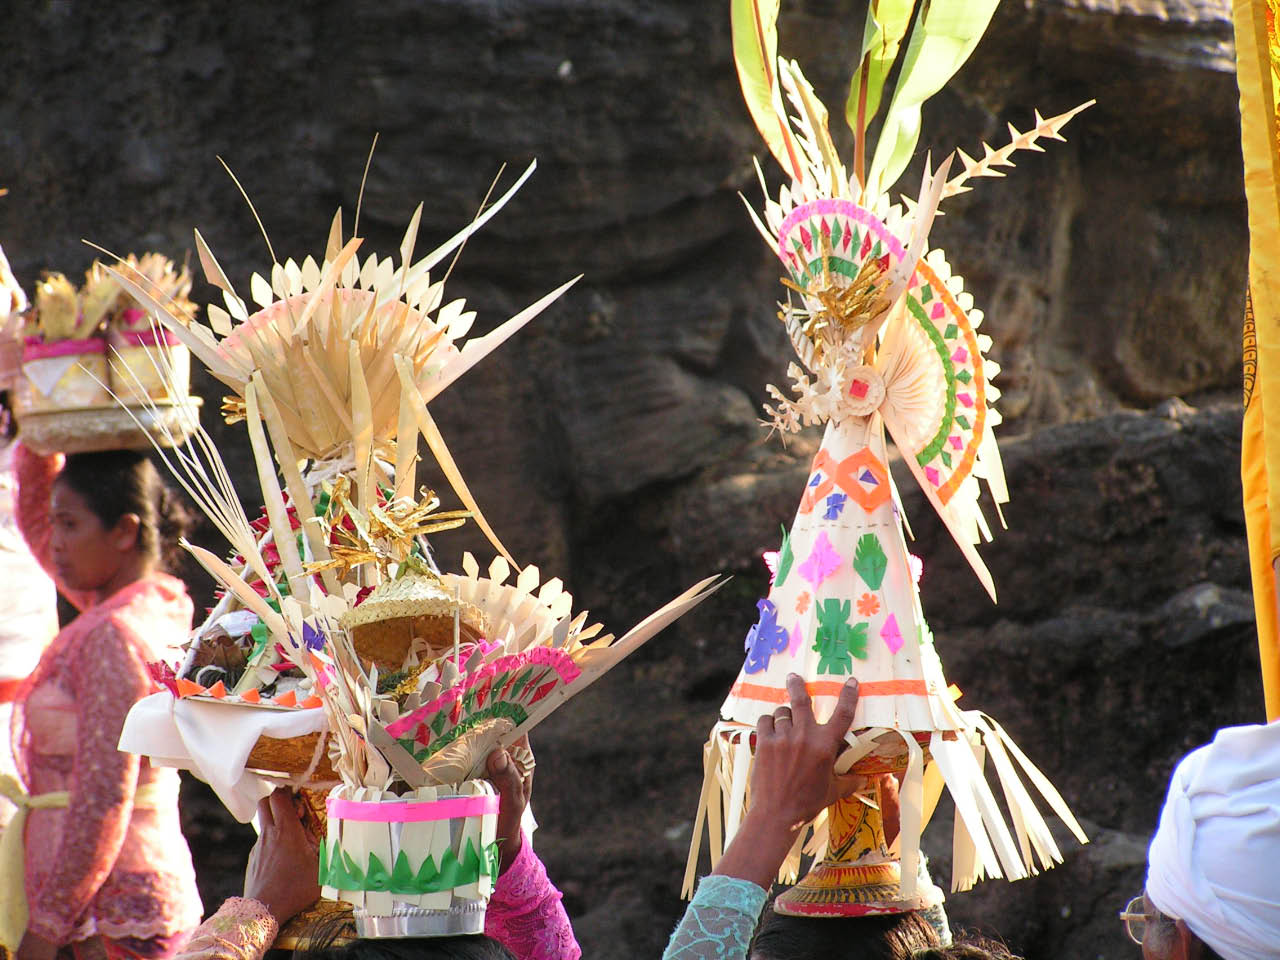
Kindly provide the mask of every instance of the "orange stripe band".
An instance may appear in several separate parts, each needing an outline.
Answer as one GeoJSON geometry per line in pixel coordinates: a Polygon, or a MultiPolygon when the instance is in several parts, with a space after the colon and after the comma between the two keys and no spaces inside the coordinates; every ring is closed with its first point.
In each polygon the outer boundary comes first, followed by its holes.
{"type": "Polygon", "coordinates": [[[0,703],[10,703],[15,701],[16,697],[25,681],[24,678],[5,678],[0,680],[0,703]]]}
{"type": "MultiPolygon", "coordinates": [[[[859,697],[880,696],[928,696],[928,691],[925,682],[921,679],[909,680],[867,681],[859,683],[859,697]]],[[[789,698],[786,689],[739,681],[731,688],[730,696],[778,704],[785,703],[789,698]]],[[[805,685],[810,696],[838,696],[844,685],[844,681],[812,681],[805,685]]]]}

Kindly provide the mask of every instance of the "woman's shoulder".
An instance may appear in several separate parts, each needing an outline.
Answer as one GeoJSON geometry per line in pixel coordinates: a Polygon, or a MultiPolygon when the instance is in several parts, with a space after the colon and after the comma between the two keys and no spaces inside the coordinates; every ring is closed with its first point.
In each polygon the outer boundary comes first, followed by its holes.
{"type": "Polygon", "coordinates": [[[176,577],[162,573],[153,573],[116,593],[97,608],[85,612],[82,616],[96,616],[100,629],[88,631],[105,639],[111,634],[142,646],[153,652],[177,645],[186,640],[191,630],[193,605],[184,583],[176,577]]]}

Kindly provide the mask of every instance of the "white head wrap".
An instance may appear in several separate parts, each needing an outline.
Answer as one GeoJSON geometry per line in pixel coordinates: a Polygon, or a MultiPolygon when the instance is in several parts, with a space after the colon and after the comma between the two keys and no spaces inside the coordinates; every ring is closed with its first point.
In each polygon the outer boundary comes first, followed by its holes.
{"type": "Polygon", "coordinates": [[[1219,731],[1213,742],[1188,754],[1174,771],[1158,828],[1149,849],[1146,893],[1161,912],[1183,919],[1193,933],[1227,960],[1275,960],[1280,957],[1280,727],[1280,723],[1228,728],[1219,731]]]}

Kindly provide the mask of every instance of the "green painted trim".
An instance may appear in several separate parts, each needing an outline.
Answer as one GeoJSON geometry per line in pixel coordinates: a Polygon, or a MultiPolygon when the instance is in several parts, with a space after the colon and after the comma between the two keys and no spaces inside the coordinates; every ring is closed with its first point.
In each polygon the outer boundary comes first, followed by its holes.
{"type": "Polygon", "coordinates": [[[915,297],[909,295],[906,300],[908,309],[933,343],[942,363],[947,386],[947,395],[944,416],[937,434],[917,455],[917,462],[922,466],[927,464],[938,455],[951,431],[951,427],[956,409],[956,373],[945,342],[940,333],[929,319],[923,307],[915,297]]]}

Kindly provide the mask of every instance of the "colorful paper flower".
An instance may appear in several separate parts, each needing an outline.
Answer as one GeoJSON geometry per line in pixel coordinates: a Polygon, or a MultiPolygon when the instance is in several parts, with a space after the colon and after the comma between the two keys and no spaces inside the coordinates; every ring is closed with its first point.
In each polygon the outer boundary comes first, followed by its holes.
{"type": "Polygon", "coordinates": [[[802,615],[808,610],[811,600],[811,596],[809,592],[805,591],[800,594],[796,599],[795,604],[795,610],[797,614],[802,615]]]}
{"type": "Polygon", "coordinates": [[[788,648],[788,652],[790,656],[795,657],[799,651],[803,638],[798,621],[793,627],[790,636],[790,640],[788,648]]]}
{"type": "Polygon", "coordinates": [[[302,628],[303,642],[307,650],[316,651],[323,649],[326,641],[325,635],[319,630],[310,624],[304,621],[302,628]]]}
{"type": "Polygon", "coordinates": [[[146,662],[146,669],[153,682],[163,687],[176,697],[179,696],[176,674],[170,665],[162,661],[146,662]]]}
{"type": "Polygon", "coordinates": [[[869,593],[864,593],[857,599],[857,612],[861,615],[867,617],[873,616],[880,611],[880,602],[876,595],[869,593]]]}

